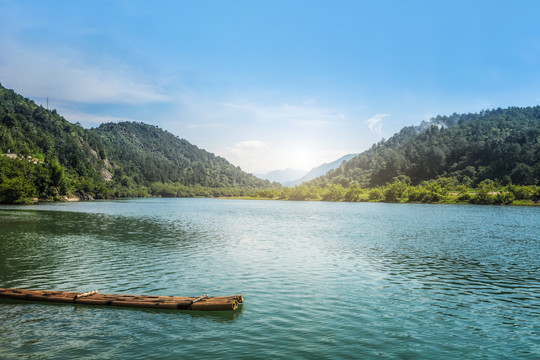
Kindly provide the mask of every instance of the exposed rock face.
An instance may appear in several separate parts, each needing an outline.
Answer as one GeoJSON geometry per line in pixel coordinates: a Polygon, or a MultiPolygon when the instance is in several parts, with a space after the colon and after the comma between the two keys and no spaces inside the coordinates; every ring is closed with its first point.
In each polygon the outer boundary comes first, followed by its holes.
{"type": "Polygon", "coordinates": [[[104,181],[111,181],[113,177],[113,174],[111,172],[104,168],[101,169],[101,174],[104,181]]]}
{"type": "Polygon", "coordinates": [[[82,200],[78,197],[70,197],[64,196],[60,199],[62,199],[62,201],[70,202],[74,202],[82,200]]]}

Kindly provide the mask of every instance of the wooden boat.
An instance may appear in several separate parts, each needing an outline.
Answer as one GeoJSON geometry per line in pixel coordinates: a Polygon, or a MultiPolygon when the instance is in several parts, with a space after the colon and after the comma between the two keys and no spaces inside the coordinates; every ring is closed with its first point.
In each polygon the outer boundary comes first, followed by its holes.
{"type": "Polygon", "coordinates": [[[236,310],[239,303],[243,303],[243,295],[237,295],[222,297],[210,297],[206,295],[198,297],[159,296],[137,295],[120,295],[100,294],[96,290],[84,293],[74,292],[35,290],[18,289],[10,288],[0,288],[0,298],[6,298],[19,300],[70,303],[92,305],[164,309],[189,310],[212,311],[221,311],[236,310]]]}

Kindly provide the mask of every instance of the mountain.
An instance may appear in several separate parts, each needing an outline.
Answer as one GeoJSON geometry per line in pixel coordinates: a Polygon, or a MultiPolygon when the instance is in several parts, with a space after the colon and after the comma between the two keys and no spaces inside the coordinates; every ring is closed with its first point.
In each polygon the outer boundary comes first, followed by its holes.
{"type": "Polygon", "coordinates": [[[269,186],[269,182],[261,180],[250,174],[243,172],[239,167],[235,167],[223,158],[208,152],[174,135],[155,126],[142,123],[130,122],[122,122],[118,123],[107,123],[89,131],[98,137],[107,148],[111,159],[122,169],[114,172],[118,177],[126,176],[136,179],[137,183],[148,185],[154,182],[175,182],[185,185],[200,185],[213,188],[226,187],[262,187],[269,186]]]}
{"type": "Polygon", "coordinates": [[[74,196],[85,199],[100,198],[113,198],[121,196],[193,196],[242,195],[258,189],[276,186],[242,171],[222,158],[198,148],[190,143],[154,126],[141,123],[104,124],[97,128],[88,130],[69,122],[54,110],[50,111],[30,100],[0,85],[0,203],[27,202],[34,198],[46,200],[53,200],[74,196]]]}
{"type": "Polygon", "coordinates": [[[299,185],[304,182],[309,181],[326,174],[331,170],[338,168],[344,161],[348,161],[359,154],[348,154],[334,161],[329,163],[325,163],[312,169],[305,175],[301,177],[294,181],[282,183],[285,186],[291,187],[299,185]]]}
{"type": "Polygon", "coordinates": [[[332,162],[323,164],[308,171],[290,168],[283,170],[274,170],[264,174],[253,174],[259,178],[281,183],[283,186],[292,187],[326,174],[327,172],[340,166],[341,163],[351,159],[358,154],[350,154],[344,156],[339,159],[332,162]]]}
{"type": "Polygon", "coordinates": [[[105,185],[111,176],[112,167],[107,157],[107,150],[96,136],[79,126],[70,123],[54,110],[50,111],[0,85],[0,155],[0,202],[26,201],[35,197],[51,199],[76,193],[83,198],[89,192],[105,197],[110,197],[109,189],[105,185]]]}
{"type": "Polygon", "coordinates": [[[282,170],[274,170],[269,172],[265,174],[261,174],[255,175],[260,178],[268,180],[274,182],[278,182],[283,184],[289,182],[293,181],[305,175],[308,171],[297,169],[290,168],[282,170]]]}
{"type": "Polygon", "coordinates": [[[418,184],[423,181],[445,177],[454,177],[460,182],[474,185],[488,179],[497,180],[504,184],[534,185],[540,181],[540,106],[521,108],[515,107],[482,111],[478,113],[456,114],[449,116],[438,116],[418,126],[406,127],[387,140],[382,141],[323,176],[311,182],[323,186],[327,184],[340,184],[346,187],[356,183],[363,187],[370,187],[382,185],[401,175],[407,177],[413,185],[418,184]]]}

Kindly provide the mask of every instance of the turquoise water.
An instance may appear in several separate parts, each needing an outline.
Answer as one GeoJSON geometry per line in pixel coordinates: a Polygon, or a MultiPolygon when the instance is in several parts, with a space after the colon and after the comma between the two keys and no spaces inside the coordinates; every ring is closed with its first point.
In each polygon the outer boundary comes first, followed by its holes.
{"type": "Polygon", "coordinates": [[[540,358],[540,208],[402,204],[257,201],[199,199],[139,199],[121,201],[69,203],[16,207],[0,207],[0,287],[118,293],[191,296],[244,294],[246,302],[237,312],[206,313],[107,308],[76,305],[28,303],[0,300],[0,358],[175,359],[179,358],[282,359],[332,359],[343,358],[432,359],[464,358],[471,359],[540,358]]]}

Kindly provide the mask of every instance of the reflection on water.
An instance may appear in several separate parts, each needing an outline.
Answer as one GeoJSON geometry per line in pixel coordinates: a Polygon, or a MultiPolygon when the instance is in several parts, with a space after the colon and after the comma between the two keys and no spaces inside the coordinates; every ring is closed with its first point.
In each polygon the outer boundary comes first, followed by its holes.
{"type": "Polygon", "coordinates": [[[166,295],[245,295],[246,303],[238,312],[206,313],[101,308],[2,301],[0,305],[0,331],[5,335],[0,341],[7,357],[31,357],[38,354],[48,357],[141,358],[216,357],[260,359],[273,358],[449,358],[527,358],[539,356],[540,281],[537,276],[540,264],[540,213],[538,208],[289,202],[233,201],[202,199],[147,199],[0,208],[0,287],[86,291],[99,288],[100,292],[166,295]]]}

